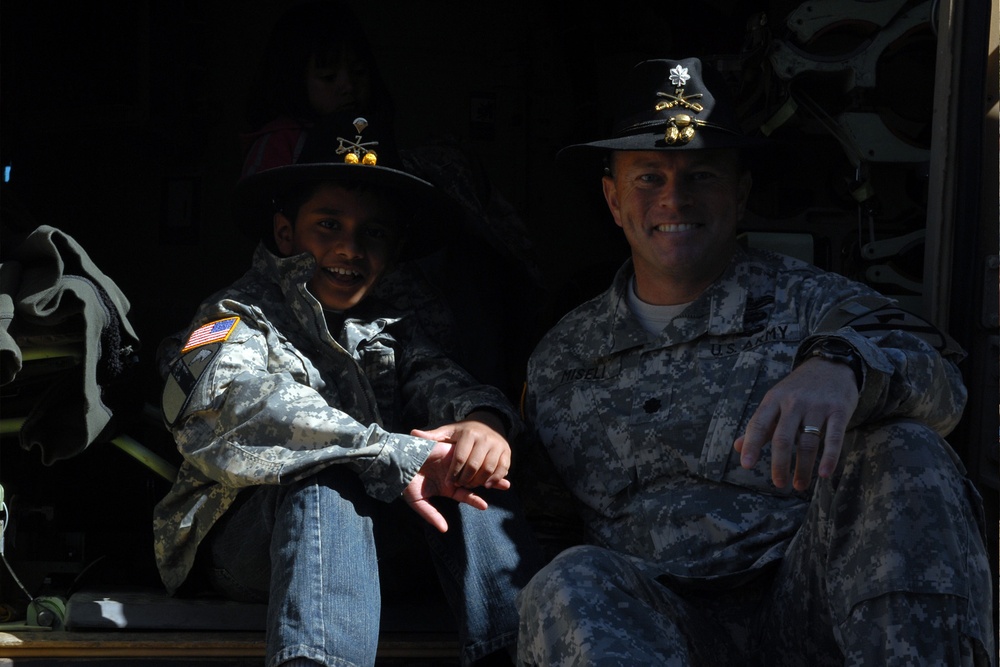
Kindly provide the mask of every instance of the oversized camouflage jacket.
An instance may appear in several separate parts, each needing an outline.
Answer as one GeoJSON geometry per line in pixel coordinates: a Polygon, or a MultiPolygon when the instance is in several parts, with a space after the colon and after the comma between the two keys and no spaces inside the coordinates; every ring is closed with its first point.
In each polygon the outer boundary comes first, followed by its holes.
{"type": "Polygon", "coordinates": [[[768,389],[792,370],[802,352],[820,336],[836,337],[849,343],[864,360],[863,386],[851,426],[891,417],[919,419],[946,435],[958,422],[967,396],[957,365],[964,353],[946,336],[863,285],[788,257],[740,249],[725,274],[656,336],[649,335],[627,306],[627,287],[634,273],[630,261],[620,269],[611,288],[565,316],[540,342],[529,361],[524,411],[531,439],[540,440],[579,512],[586,541],[643,558],[678,579],[714,580],[741,577],[781,557],[790,538],[801,523],[811,492],[776,489],[770,479],[769,447],[753,470],[743,470],[733,446],[768,389]]]}
{"type": "Polygon", "coordinates": [[[386,502],[397,498],[427,457],[434,443],[408,434],[412,428],[430,428],[461,420],[477,409],[490,408],[506,418],[509,438],[520,431],[519,417],[499,390],[479,384],[428,341],[408,313],[371,298],[337,320],[329,318],[305,286],[316,265],[311,255],[279,259],[260,245],[254,256],[252,268],[237,282],[202,303],[189,330],[161,346],[161,367],[166,375],[162,410],[183,458],[176,482],[154,511],[155,556],[165,587],[173,593],[190,573],[198,544],[243,488],[264,484],[283,484],[306,477],[327,466],[342,463],[357,473],[370,496],[386,502]]]}

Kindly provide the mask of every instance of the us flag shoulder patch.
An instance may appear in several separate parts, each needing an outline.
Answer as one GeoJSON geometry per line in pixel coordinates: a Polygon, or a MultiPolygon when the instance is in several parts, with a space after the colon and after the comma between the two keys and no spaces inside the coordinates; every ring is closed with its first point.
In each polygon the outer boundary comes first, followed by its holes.
{"type": "Polygon", "coordinates": [[[211,343],[225,341],[233,331],[236,325],[240,321],[240,317],[232,317],[212,322],[203,325],[191,333],[180,353],[186,352],[196,347],[211,343]]]}

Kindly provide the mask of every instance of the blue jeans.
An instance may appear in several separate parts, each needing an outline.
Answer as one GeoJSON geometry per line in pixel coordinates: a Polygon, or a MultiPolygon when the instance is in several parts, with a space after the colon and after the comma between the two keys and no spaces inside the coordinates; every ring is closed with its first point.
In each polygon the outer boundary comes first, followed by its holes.
{"type": "MultiPolygon", "coordinates": [[[[247,489],[211,532],[206,541],[211,583],[221,594],[240,601],[267,601],[267,664],[272,667],[294,657],[305,657],[326,665],[374,665],[378,640],[381,603],[376,536],[377,525],[393,513],[392,520],[424,522],[401,501],[387,505],[366,495],[358,477],[344,467],[332,466],[311,477],[285,486],[263,486],[247,489]]],[[[449,532],[442,534],[427,525],[424,534],[445,594],[458,621],[462,660],[464,664],[516,644],[517,624],[516,595],[540,564],[536,545],[511,493],[482,491],[491,507],[483,512],[443,498],[436,503],[449,523],[449,532]]]]}

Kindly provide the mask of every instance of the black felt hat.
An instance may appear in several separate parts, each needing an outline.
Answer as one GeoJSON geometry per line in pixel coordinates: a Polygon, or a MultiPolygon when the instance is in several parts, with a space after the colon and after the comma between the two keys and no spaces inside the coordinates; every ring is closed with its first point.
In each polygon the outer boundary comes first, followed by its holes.
{"type": "Polygon", "coordinates": [[[611,138],[566,147],[557,154],[557,161],[561,166],[578,167],[604,157],[610,150],[679,151],[719,148],[758,148],[766,144],[762,138],[745,134],[737,116],[735,100],[728,84],[718,71],[695,57],[678,60],[659,59],[643,61],[635,66],[627,77],[617,102],[611,138]]]}
{"type": "Polygon", "coordinates": [[[309,183],[338,182],[369,186],[390,196],[399,206],[407,237],[402,253],[404,259],[411,259],[431,253],[443,246],[459,224],[461,213],[456,201],[431,183],[406,171],[400,163],[390,141],[381,143],[369,132],[366,136],[367,122],[362,116],[350,122],[328,122],[308,134],[299,162],[263,170],[245,177],[238,182],[233,195],[233,217],[242,232],[253,239],[271,243],[274,214],[280,210],[283,197],[292,190],[309,183]],[[331,133],[329,129],[340,125],[347,131],[339,134],[331,133]]]}

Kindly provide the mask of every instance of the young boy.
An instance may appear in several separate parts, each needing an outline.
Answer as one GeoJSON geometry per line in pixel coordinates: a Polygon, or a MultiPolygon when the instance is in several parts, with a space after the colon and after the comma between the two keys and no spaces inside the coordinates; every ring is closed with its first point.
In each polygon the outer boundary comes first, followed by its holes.
{"type": "Polygon", "coordinates": [[[516,412],[498,389],[480,385],[422,336],[412,314],[372,297],[373,289],[398,260],[431,249],[452,204],[431,185],[407,173],[378,164],[375,142],[360,140],[366,123],[357,119],[355,140],[338,139],[342,162],[296,164],[260,172],[241,181],[235,192],[235,214],[240,225],[269,227],[271,239],[258,245],[251,269],[233,285],[204,301],[179,346],[164,345],[167,374],[162,409],[184,459],[172,490],[157,506],[154,519],[155,549],[161,577],[172,594],[201,575],[217,591],[233,599],[268,602],[267,665],[373,665],[378,640],[380,591],[375,535],[380,525],[412,510],[435,529],[426,531],[430,550],[460,626],[463,664],[506,650],[515,642],[517,620],[513,597],[535,570],[529,535],[505,493],[511,452],[507,441],[521,429],[516,412]]]}

